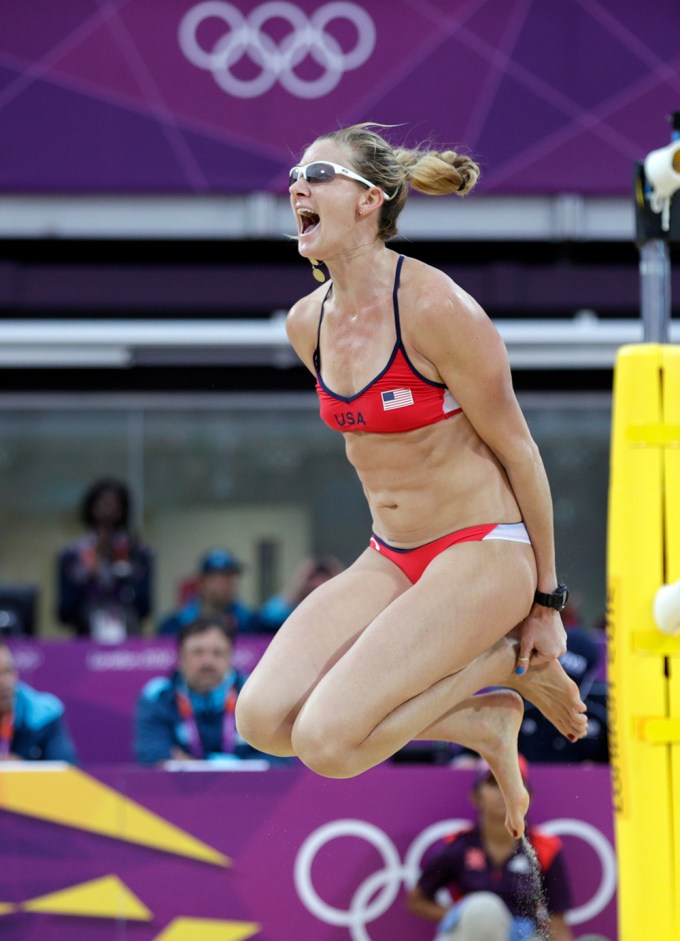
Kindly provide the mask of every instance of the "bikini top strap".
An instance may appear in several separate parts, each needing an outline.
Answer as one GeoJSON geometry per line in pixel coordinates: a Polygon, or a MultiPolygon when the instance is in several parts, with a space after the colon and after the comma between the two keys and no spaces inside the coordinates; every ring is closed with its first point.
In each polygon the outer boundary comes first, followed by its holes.
{"type": "MultiPolygon", "coordinates": [[[[393,306],[395,322],[396,337],[398,345],[402,343],[400,320],[398,298],[398,293],[401,271],[404,260],[404,256],[400,255],[397,262],[393,290],[393,306]]],[[[313,356],[313,363],[318,374],[320,370],[320,335],[326,301],[332,289],[332,281],[324,297],[321,306],[317,330],[317,341],[313,356]]]]}
{"type": "Polygon", "coordinates": [[[401,270],[404,260],[404,256],[400,255],[398,259],[395,273],[395,277],[393,289],[393,308],[394,312],[396,335],[397,341],[400,345],[402,341],[399,310],[398,297],[398,293],[401,270]]]}
{"type": "Polygon", "coordinates": [[[324,310],[326,301],[332,289],[332,281],[328,286],[328,288],[325,294],[321,305],[317,331],[317,340],[316,347],[313,354],[313,362],[317,373],[320,372],[320,335],[321,327],[324,315],[324,310]]]}

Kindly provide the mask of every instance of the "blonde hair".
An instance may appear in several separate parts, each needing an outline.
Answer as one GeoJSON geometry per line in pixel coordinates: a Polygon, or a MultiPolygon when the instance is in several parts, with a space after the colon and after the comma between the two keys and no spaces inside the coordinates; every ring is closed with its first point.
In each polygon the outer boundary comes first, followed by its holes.
{"type": "Polygon", "coordinates": [[[393,197],[383,203],[379,221],[378,236],[384,241],[397,235],[397,221],[406,201],[409,186],[418,191],[430,195],[444,195],[452,193],[462,197],[473,189],[480,175],[479,165],[468,156],[453,150],[439,150],[422,145],[412,149],[394,147],[372,128],[387,126],[368,123],[361,123],[323,135],[317,140],[329,140],[346,148],[351,155],[354,170],[393,197]]]}

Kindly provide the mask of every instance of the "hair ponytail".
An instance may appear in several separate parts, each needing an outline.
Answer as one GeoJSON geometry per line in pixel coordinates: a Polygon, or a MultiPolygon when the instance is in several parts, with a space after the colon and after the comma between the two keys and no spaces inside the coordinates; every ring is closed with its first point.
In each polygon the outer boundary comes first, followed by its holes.
{"type": "Polygon", "coordinates": [[[476,184],[480,174],[480,169],[477,163],[467,156],[452,150],[440,151],[433,150],[427,151],[395,149],[395,157],[404,167],[407,181],[415,190],[430,195],[444,195],[452,193],[463,196],[470,192],[476,184]]]}
{"type": "Polygon", "coordinates": [[[319,140],[330,140],[346,148],[351,157],[352,165],[357,172],[389,194],[391,198],[383,202],[379,220],[378,237],[385,241],[397,235],[397,221],[406,201],[409,187],[428,195],[444,195],[452,193],[462,197],[471,191],[476,184],[480,174],[480,168],[474,160],[453,150],[438,150],[422,147],[411,149],[394,147],[373,129],[386,126],[369,123],[362,123],[320,136],[319,140]]]}

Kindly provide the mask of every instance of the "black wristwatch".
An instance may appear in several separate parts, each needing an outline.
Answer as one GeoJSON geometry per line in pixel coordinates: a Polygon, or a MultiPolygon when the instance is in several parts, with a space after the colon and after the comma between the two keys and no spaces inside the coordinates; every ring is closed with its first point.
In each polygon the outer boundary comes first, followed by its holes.
{"type": "Polygon", "coordinates": [[[560,611],[564,610],[566,606],[569,594],[568,587],[564,584],[559,584],[553,593],[543,593],[539,591],[535,591],[534,602],[540,605],[560,611]]]}

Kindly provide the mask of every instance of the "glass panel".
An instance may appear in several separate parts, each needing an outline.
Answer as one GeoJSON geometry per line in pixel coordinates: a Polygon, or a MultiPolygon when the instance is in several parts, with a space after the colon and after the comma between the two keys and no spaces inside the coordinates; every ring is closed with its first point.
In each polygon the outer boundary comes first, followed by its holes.
{"type": "MultiPolygon", "coordinates": [[[[243,600],[256,605],[275,583],[288,580],[303,557],[313,552],[332,553],[348,564],[366,545],[371,524],[361,488],[345,459],[343,440],[320,423],[314,395],[282,393],[223,396],[86,396],[0,399],[0,507],[3,523],[0,541],[0,583],[36,583],[40,588],[39,632],[67,636],[55,618],[55,560],[59,548],[82,532],[77,512],[85,489],[101,475],[125,479],[133,490],[135,526],[156,553],[155,618],[175,606],[179,585],[194,572],[200,553],[216,544],[228,546],[247,563],[242,582],[243,600]],[[265,558],[267,571],[257,571],[265,558]]],[[[606,516],[609,455],[610,395],[524,395],[519,398],[547,466],[554,500],[559,572],[580,599],[587,626],[595,625],[604,613],[606,516]]]]}

